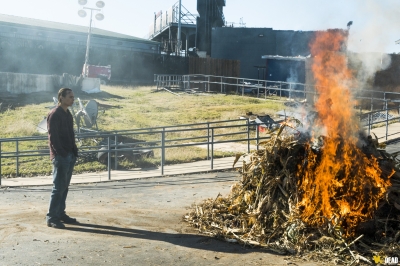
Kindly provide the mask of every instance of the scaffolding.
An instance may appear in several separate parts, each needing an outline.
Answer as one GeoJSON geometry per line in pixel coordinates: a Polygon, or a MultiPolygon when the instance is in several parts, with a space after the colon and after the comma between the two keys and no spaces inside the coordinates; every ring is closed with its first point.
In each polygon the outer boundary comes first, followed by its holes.
{"type": "Polygon", "coordinates": [[[149,39],[161,42],[161,52],[166,54],[183,55],[187,55],[189,46],[194,47],[195,45],[195,39],[189,40],[190,35],[196,35],[196,22],[197,14],[190,13],[187,8],[181,5],[180,17],[179,14],[179,1],[178,1],[164,13],[160,11],[154,15],[154,20],[149,29],[149,39]],[[183,42],[178,39],[178,29],[179,23],[185,38],[183,42]],[[181,54],[182,49],[185,53],[181,54]]]}

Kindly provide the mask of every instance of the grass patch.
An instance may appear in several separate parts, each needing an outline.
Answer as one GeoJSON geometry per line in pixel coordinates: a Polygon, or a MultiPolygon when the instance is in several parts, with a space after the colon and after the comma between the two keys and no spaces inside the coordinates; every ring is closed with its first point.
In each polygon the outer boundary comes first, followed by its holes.
{"type": "MultiPolygon", "coordinates": [[[[266,100],[262,98],[244,97],[237,95],[212,94],[206,95],[198,95],[184,94],[177,96],[162,90],[157,92],[154,87],[140,87],[102,86],[102,92],[88,95],[75,90],[75,98],[80,98],[84,104],[88,101],[93,99],[102,104],[115,106],[100,113],[97,122],[100,130],[107,131],[166,126],[236,119],[247,112],[271,114],[272,118],[278,110],[289,109],[283,105],[283,101],[273,100],[266,100]]],[[[46,95],[47,99],[31,96],[31,103],[28,96],[24,105],[0,113],[0,138],[5,138],[29,136],[46,136],[46,134],[40,134],[35,130],[38,123],[46,116],[50,109],[46,107],[53,105],[52,98],[56,93],[46,95]]],[[[207,159],[207,150],[196,147],[186,147],[182,148],[170,148],[166,150],[166,164],[190,162],[207,159]]],[[[19,176],[51,175],[51,164],[48,157],[24,157],[19,160],[19,176]]],[[[117,166],[121,169],[144,168],[159,167],[161,158],[160,151],[154,149],[154,157],[137,159],[133,161],[121,160],[117,166]]],[[[79,173],[106,170],[106,166],[96,161],[90,161],[80,158],[75,168],[75,173],[79,173]]],[[[16,168],[15,158],[9,159],[3,158],[1,162],[1,170],[2,176],[14,177],[16,168]]],[[[47,141],[42,141],[19,142],[19,150],[37,150],[47,146],[47,141]]],[[[2,143],[2,152],[16,150],[15,143],[2,143]]],[[[222,152],[214,151],[214,158],[234,155],[234,152],[222,152]]],[[[193,137],[189,132],[173,133],[174,138],[193,137]]],[[[148,141],[160,139],[157,135],[144,135],[139,138],[148,141]]],[[[230,133],[230,129],[223,129],[215,133],[221,134],[230,133]]],[[[217,138],[220,140],[229,139],[229,136],[217,138]]],[[[243,138],[247,137],[243,133],[243,138]]]]}

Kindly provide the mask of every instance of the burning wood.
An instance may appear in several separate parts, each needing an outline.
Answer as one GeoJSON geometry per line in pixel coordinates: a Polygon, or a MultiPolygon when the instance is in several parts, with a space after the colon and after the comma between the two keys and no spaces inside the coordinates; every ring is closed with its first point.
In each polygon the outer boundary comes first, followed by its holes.
{"type": "Polygon", "coordinates": [[[194,208],[185,218],[190,223],[198,228],[200,232],[223,238],[230,242],[237,242],[270,248],[283,253],[300,254],[316,259],[316,253],[324,250],[325,257],[319,257],[320,260],[340,262],[368,261],[374,255],[399,256],[400,224],[400,175],[396,166],[396,158],[377,148],[378,142],[361,134],[352,106],[353,102],[349,88],[351,81],[351,72],[347,68],[345,55],[340,53],[347,36],[347,32],[337,30],[318,33],[312,45],[313,70],[320,99],[314,104],[318,115],[309,127],[299,127],[299,121],[294,120],[283,123],[280,128],[271,134],[271,139],[259,145],[263,148],[247,155],[241,170],[241,181],[232,186],[230,194],[226,197],[219,195],[214,199],[209,199],[194,208]]]}
{"type": "MultiPolygon", "coordinates": [[[[239,242],[245,244],[265,247],[282,253],[301,254],[315,257],[310,251],[316,252],[327,248],[332,256],[342,260],[359,259],[361,255],[371,258],[373,252],[380,252],[390,256],[399,250],[400,231],[399,227],[400,209],[400,176],[394,164],[395,158],[376,148],[374,142],[366,143],[362,150],[382,154],[379,158],[361,152],[355,146],[354,159],[365,163],[367,167],[361,169],[356,166],[349,169],[349,165],[343,164],[341,169],[332,170],[334,180],[318,182],[318,164],[326,151],[326,145],[313,149],[309,138],[294,139],[294,135],[285,131],[287,124],[283,124],[276,134],[269,140],[261,144],[263,149],[247,155],[241,170],[241,180],[233,185],[230,193],[226,198],[219,195],[214,199],[209,199],[198,205],[193,206],[193,210],[184,218],[203,233],[222,238],[229,242],[239,242]],[[353,255],[347,259],[345,251],[349,251],[353,255]]],[[[346,155],[342,151],[337,155],[339,159],[346,155]]],[[[327,256],[326,260],[334,258],[327,256]]]]}

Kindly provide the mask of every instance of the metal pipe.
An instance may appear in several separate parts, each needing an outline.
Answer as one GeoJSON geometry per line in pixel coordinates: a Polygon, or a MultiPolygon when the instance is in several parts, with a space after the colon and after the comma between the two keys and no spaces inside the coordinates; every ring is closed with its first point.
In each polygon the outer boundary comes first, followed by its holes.
{"type": "Polygon", "coordinates": [[[115,132],[114,142],[115,140],[115,156],[114,160],[115,166],[114,170],[117,170],[118,166],[118,157],[117,159],[118,153],[117,155],[118,151],[117,153],[118,145],[117,139],[117,135],[115,132]]]}
{"type": "Polygon", "coordinates": [[[371,125],[371,119],[370,121],[371,114],[368,114],[368,135],[370,135],[371,125]]]}
{"type": "Polygon", "coordinates": [[[211,138],[211,170],[213,170],[213,158],[214,142],[214,128],[211,128],[211,133],[212,131],[211,138]]]}
{"type": "Polygon", "coordinates": [[[247,135],[248,149],[248,153],[250,153],[250,122],[248,117],[247,120],[247,135]]]}
{"type": "Polygon", "coordinates": [[[210,140],[210,125],[211,124],[207,123],[207,160],[211,159],[210,158],[210,144],[209,146],[210,142],[209,144],[210,140]]]}
{"type": "Polygon", "coordinates": [[[2,147],[2,143],[0,140],[0,187],[1,185],[2,177],[1,168],[1,164],[2,158],[1,160],[2,156],[2,150],[1,145],[2,147]]]}
{"type": "Polygon", "coordinates": [[[256,124],[256,136],[257,140],[255,141],[257,141],[256,146],[257,152],[259,149],[259,144],[258,146],[259,142],[259,124],[256,124]]]}
{"type": "Polygon", "coordinates": [[[161,175],[164,175],[164,170],[165,154],[165,128],[163,128],[161,135],[161,175]]]}
{"type": "Polygon", "coordinates": [[[388,129],[389,123],[388,118],[389,120],[388,115],[388,102],[386,99],[385,103],[386,113],[386,128],[385,139],[387,142],[388,138],[388,129]]]}
{"type": "Polygon", "coordinates": [[[19,142],[17,139],[16,144],[16,177],[20,176],[19,175],[19,155],[18,157],[19,153],[19,142]]]}
{"type": "Polygon", "coordinates": [[[111,180],[111,160],[110,145],[110,136],[107,137],[108,143],[108,163],[107,161],[108,167],[108,180],[111,180]]]}

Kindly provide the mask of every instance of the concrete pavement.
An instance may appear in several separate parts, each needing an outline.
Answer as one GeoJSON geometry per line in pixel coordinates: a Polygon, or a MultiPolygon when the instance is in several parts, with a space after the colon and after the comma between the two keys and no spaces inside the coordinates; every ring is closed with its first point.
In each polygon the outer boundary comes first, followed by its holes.
{"type": "Polygon", "coordinates": [[[389,142],[400,138],[400,123],[393,123],[388,125],[388,135],[386,140],[386,127],[384,126],[371,129],[371,133],[370,133],[373,137],[372,133],[375,133],[379,140],[379,142],[389,142]]]}
{"type": "MultiPolygon", "coordinates": [[[[211,169],[211,161],[202,161],[164,166],[164,173],[162,176],[160,168],[124,170],[111,170],[111,178],[109,181],[109,175],[108,171],[89,173],[85,173],[73,175],[71,182],[72,184],[101,182],[155,177],[167,176],[185,174],[207,172],[222,170],[232,169],[234,157],[228,157],[213,160],[213,169],[211,169]]],[[[375,133],[380,142],[388,141],[389,145],[387,147],[388,152],[392,153],[400,150],[400,142],[396,142],[400,137],[400,123],[394,123],[389,125],[388,130],[389,134],[386,140],[386,127],[372,128],[371,133],[375,133]],[[391,142],[395,142],[392,145],[391,142]]],[[[6,179],[2,179],[1,183],[3,187],[28,186],[52,185],[52,176],[37,176],[35,177],[22,177],[6,179]]],[[[235,165],[239,168],[242,165],[240,161],[235,165]]]]}
{"type": "MultiPolygon", "coordinates": [[[[232,169],[234,157],[224,157],[226,158],[214,159],[213,162],[213,169],[211,169],[211,161],[201,161],[164,166],[164,175],[161,174],[161,168],[122,170],[111,170],[111,179],[109,180],[108,171],[89,173],[76,174],[72,176],[71,182],[72,184],[101,182],[123,180],[146,178],[155,177],[178,175],[192,173],[208,172],[220,170],[232,169]]],[[[5,179],[2,179],[2,187],[32,186],[52,185],[52,176],[38,176],[34,177],[21,177],[5,179]]],[[[239,162],[236,166],[242,166],[239,162]]]]}

